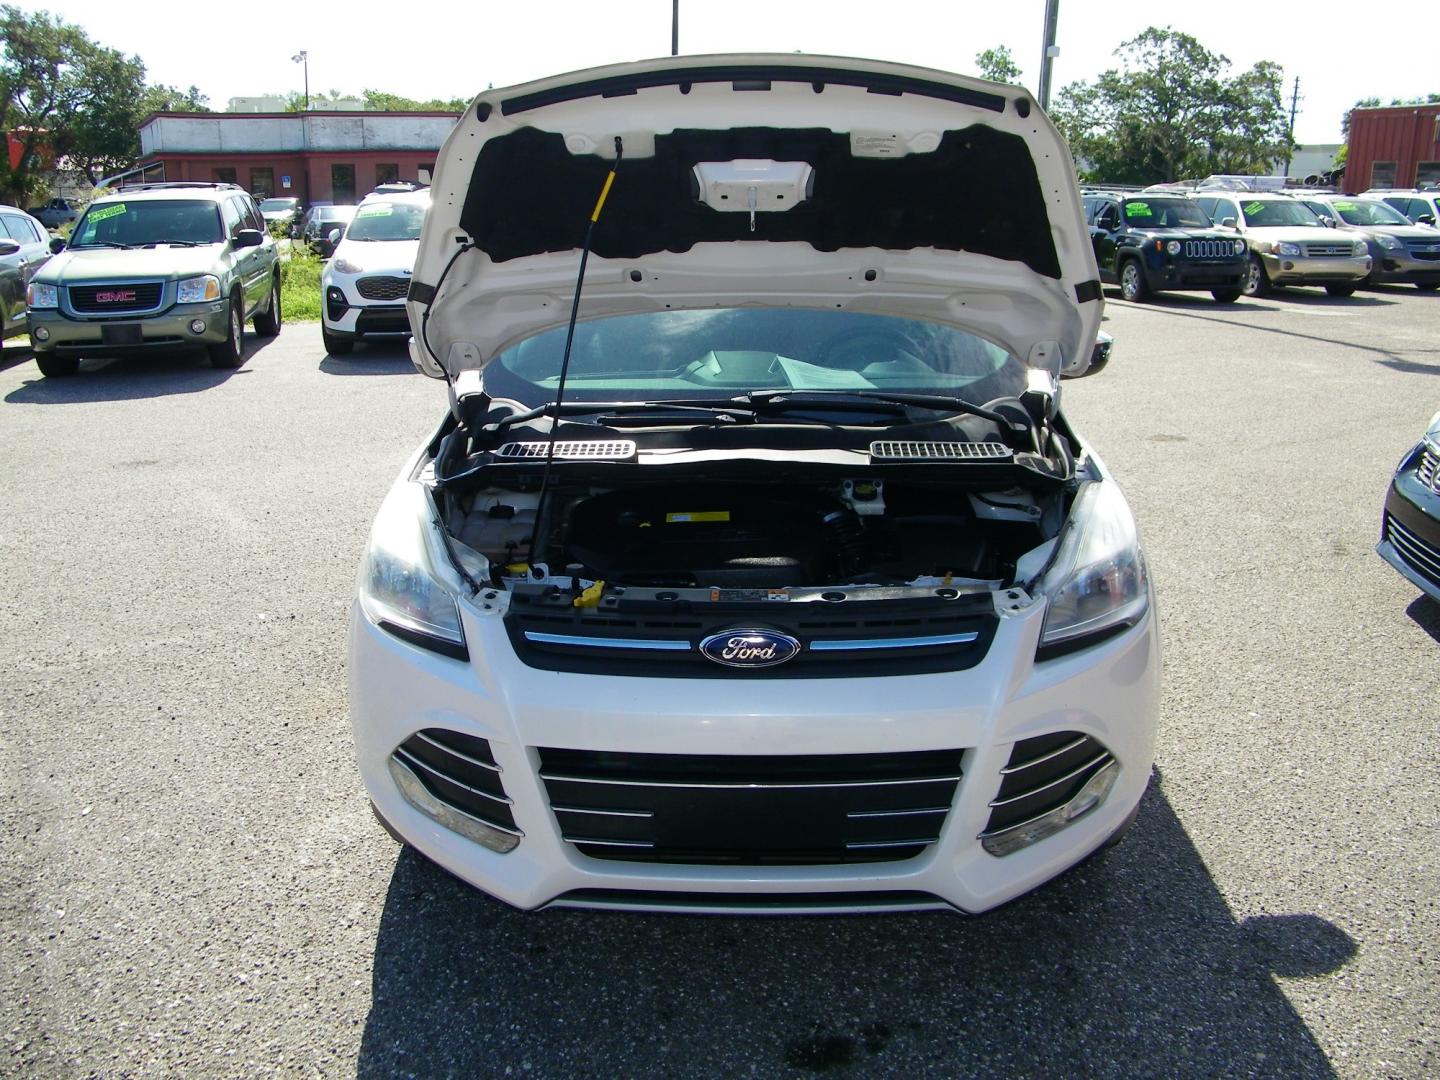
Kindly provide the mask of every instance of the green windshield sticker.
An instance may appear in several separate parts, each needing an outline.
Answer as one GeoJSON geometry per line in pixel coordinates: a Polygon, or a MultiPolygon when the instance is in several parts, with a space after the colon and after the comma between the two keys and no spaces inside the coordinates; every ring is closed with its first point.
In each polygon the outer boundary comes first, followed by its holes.
{"type": "Polygon", "coordinates": [[[1132,201],[1125,204],[1126,217],[1149,217],[1154,215],[1149,204],[1144,202],[1132,201]]]}
{"type": "Polygon", "coordinates": [[[1337,200],[1332,204],[1335,210],[1340,211],[1353,211],[1358,209],[1357,203],[1337,200]]]}
{"type": "Polygon", "coordinates": [[[372,206],[359,208],[355,216],[358,218],[365,218],[389,216],[393,213],[393,206],[390,204],[378,204],[372,206]]]}
{"type": "Polygon", "coordinates": [[[1260,212],[1263,208],[1263,203],[1259,202],[1251,202],[1243,207],[1244,211],[1246,215],[1254,215],[1260,212]]]}
{"type": "Polygon", "coordinates": [[[91,210],[88,220],[92,224],[97,223],[127,213],[127,205],[122,203],[91,210]]]}

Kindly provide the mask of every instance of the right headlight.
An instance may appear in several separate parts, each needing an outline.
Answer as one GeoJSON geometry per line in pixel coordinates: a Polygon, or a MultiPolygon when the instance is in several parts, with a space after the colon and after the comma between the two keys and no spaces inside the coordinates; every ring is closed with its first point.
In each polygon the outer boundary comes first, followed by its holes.
{"type": "Polygon", "coordinates": [[[345,274],[356,274],[361,272],[362,268],[359,264],[353,262],[343,257],[332,259],[331,267],[335,272],[345,274]]]}
{"type": "Polygon", "coordinates": [[[1132,512],[1118,486],[1112,480],[1089,483],[1078,493],[1055,557],[1037,590],[1049,599],[1040,641],[1039,659],[1077,649],[1094,640],[1139,621],[1149,606],[1148,576],[1132,512]]]}
{"type": "Polygon", "coordinates": [[[386,498],[372,527],[369,547],[359,574],[358,593],[363,610],[372,621],[411,643],[460,659],[469,658],[455,596],[434,576],[427,534],[435,528],[424,491],[412,482],[397,486],[386,498]]]}
{"type": "Polygon", "coordinates": [[[27,306],[32,309],[53,308],[58,307],[58,286],[31,281],[27,288],[27,306]]]}

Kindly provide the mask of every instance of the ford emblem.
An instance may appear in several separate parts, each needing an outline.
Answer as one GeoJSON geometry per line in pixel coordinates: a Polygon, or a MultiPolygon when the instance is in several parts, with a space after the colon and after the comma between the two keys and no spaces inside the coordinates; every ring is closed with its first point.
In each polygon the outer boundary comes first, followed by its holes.
{"type": "Polygon", "coordinates": [[[798,640],[786,634],[770,630],[745,628],[729,630],[706,637],[700,644],[700,652],[709,659],[721,665],[739,668],[761,668],[775,666],[791,659],[801,650],[798,640]]]}

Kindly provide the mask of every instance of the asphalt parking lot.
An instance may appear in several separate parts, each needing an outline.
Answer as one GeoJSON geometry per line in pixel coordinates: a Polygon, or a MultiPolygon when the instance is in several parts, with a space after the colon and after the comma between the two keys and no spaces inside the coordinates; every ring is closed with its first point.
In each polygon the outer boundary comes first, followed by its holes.
{"type": "Polygon", "coordinates": [[[317,324],[288,326],[232,373],[195,359],[88,362],[75,380],[42,380],[26,354],[7,348],[0,369],[0,1007],[1,1071],[18,1076],[614,1076],[747,1075],[1413,1077],[1440,1074],[1440,772],[1440,612],[1372,554],[1390,471],[1440,404],[1440,296],[1397,287],[1334,300],[1313,289],[1224,307],[1183,295],[1136,307],[1109,296],[1107,327],[1119,342],[1106,372],[1066,385],[1066,409],[1124,485],[1142,525],[1164,620],[1165,674],[1157,773],[1135,828],[1121,846],[1010,906],[978,918],[939,915],[768,920],[510,910],[397,847],[372,821],[352,757],[345,702],[344,623],[368,523],[404,457],[440,419],[444,388],[414,374],[400,349],[362,347],[348,360],[325,358],[317,324]]]}

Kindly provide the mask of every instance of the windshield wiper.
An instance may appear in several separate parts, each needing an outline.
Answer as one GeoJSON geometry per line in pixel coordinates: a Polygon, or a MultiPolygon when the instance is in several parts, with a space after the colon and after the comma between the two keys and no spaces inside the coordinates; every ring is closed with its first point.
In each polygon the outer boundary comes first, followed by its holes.
{"type": "MultiPolygon", "coordinates": [[[[628,401],[600,402],[566,401],[557,408],[553,401],[502,419],[495,424],[496,431],[543,416],[560,416],[603,414],[671,414],[663,420],[674,422],[696,422],[703,419],[727,420],[754,420],[753,410],[711,401],[658,400],[654,401],[628,401]]],[[[660,416],[637,416],[636,420],[649,421],[663,418],[660,416]]]]}
{"type": "Polygon", "coordinates": [[[137,246],[118,242],[106,241],[90,241],[92,242],[68,245],[72,248],[84,248],[99,247],[123,249],[130,249],[137,246]]]}
{"type": "Polygon", "coordinates": [[[894,407],[897,414],[908,415],[907,406],[973,415],[986,419],[1009,431],[1026,431],[1025,425],[994,411],[954,396],[905,393],[892,393],[856,390],[776,390],[756,391],[730,399],[756,409],[840,409],[854,411],[875,411],[877,405],[894,407]]]}
{"type": "Polygon", "coordinates": [[[140,246],[147,247],[153,247],[161,245],[188,247],[202,246],[202,243],[214,243],[219,241],[206,242],[179,240],[162,239],[149,242],[140,246]]]}

